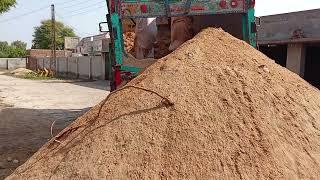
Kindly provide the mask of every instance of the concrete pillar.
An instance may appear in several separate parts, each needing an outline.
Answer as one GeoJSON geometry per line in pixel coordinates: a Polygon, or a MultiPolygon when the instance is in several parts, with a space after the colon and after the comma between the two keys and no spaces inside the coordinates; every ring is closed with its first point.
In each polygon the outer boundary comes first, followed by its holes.
{"type": "Polygon", "coordinates": [[[302,77],[304,77],[305,70],[306,52],[306,48],[304,44],[300,43],[301,44],[288,44],[287,56],[287,60],[286,67],[293,72],[301,76],[302,77]]]}

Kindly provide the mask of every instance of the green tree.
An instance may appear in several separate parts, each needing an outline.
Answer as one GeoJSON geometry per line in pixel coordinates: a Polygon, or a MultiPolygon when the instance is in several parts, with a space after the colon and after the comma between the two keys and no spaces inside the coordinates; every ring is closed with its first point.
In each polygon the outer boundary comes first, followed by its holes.
{"type": "Polygon", "coordinates": [[[26,48],[27,44],[21,41],[15,41],[10,44],[12,45],[9,45],[9,43],[5,41],[4,42],[0,42],[0,58],[10,58],[25,57],[26,53],[26,48]]]}
{"type": "Polygon", "coordinates": [[[6,12],[10,10],[10,8],[16,4],[16,0],[0,0],[0,14],[6,12]]]}
{"type": "MultiPolygon", "coordinates": [[[[32,48],[37,49],[51,49],[52,43],[51,39],[52,27],[51,20],[44,20],[46,21],[42,21],[40,26],[36,27],[35,26],[35,31],[33,36],[34,38],[32,42],[32,48]]],[[[56,49],[60,50],[64,49],[64,38],[67,37],[74,37],[76,36],[73,29],[64,25],[62,22],[57,21],[55,29],[56,29],[56,49]]]]}
{"type": "Polygon", "coordinates": [[[11,44],[11,46],[15,46],[17,48],[22,49],[26,49],[27,45],[27,43],[17,40],[18,41],[13,41],[11,44]]]}
{"type": "Polygon", "coordinates": [[[8,42],[4,41],[0,41],[0,58],[4,58],[8,57],[9,46],[8,42]]]}

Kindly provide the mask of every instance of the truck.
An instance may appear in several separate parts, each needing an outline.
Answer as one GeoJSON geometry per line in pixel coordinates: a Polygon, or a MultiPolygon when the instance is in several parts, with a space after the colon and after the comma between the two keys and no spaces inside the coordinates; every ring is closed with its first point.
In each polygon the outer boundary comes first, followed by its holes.
{"type": "Polygon", "coordinates": [[[167,17],[167,18],[179,16],[192,16],[193,20],[193,28],[196,33],[207,27],[220,27],[234,36],[245,41],[256,48],[256,28],[254,12],[255,4],[255,0],[107,0],[108,12],[106,16],[107,21],[99,24],[101,32],[105,32],[103,29],[103,24],[107,24],[109,34],[110,34],[109,63],[106,63],[112,75],[111,82],[111,90],[114,90],[121,85],[123,81],[134,77],[143,69],[134,65],[126,64],[124,62],[124,58],[129,57],[124,46],[122,23],[125,19],[130,19],[156,17],[167,17]]]}

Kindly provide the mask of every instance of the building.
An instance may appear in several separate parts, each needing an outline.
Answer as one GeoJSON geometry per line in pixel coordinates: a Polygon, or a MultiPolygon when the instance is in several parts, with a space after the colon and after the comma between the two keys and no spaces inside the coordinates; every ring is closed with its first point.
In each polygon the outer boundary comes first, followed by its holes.
{"type": "Polygon", "coordinates": [[[261,17],[257,19],[258,31],[257,37],[258,41],[259,49],[261,51],[281,65],[298,74],[316,87],[320,88],[320,9],[313,10],[266,16],[261,17]]]}
{"type": "Polygon", "coordinates": [[[67,50],[71,50],[69,51],[75,52],[76,48],[80,41],[80,38],[78,37],[65,37],[64,45],[64,49],[67,50]]]}
{"type": "Polygon", "coordinates": [[[110,37],[108,33],[104,33],[104,34],[97,35],[83,38],[78,44],[76,47],[76,52],[77,54],[81,54],[83,56],[90,56],[88,55],[100,56],[103,52],[107,52],[109,51],[110,37]]]}

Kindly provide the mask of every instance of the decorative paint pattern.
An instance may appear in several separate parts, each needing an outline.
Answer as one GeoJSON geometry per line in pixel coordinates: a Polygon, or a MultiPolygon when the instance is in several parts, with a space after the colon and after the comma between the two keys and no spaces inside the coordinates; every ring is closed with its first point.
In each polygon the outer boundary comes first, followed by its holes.
{"type": "Polygon", "coordinates": [[[245,4],[244,0],[170,0],[166,1],[154,0],[136,1],[130,0],[122,0],[121,3],[121,9],[122,15],[121,13],[122,18],[129,18],[148,17],[171,16],[191,15],[212,14],[240,13],[246,12],[245,4]],[[169,7],[169,11],[167,12],[166,7],[169,7]],[[168,2],[168,5],[165,3],[168,2]]]}

